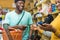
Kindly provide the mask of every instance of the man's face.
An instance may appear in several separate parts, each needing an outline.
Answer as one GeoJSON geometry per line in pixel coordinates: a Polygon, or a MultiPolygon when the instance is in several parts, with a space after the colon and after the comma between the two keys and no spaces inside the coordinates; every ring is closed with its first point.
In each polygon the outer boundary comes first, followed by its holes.
{"type": "Polygon", "coordinates": [[[23,1],[20,1],[16,2],[16,8],[20,11],[22,11],[24,8],[24,2],[23,1]]]}
{"type": "Polygon", "coordinates": [[[60,10],[60,0],[56,0],[56,5],[58,10],[60,10]]]}

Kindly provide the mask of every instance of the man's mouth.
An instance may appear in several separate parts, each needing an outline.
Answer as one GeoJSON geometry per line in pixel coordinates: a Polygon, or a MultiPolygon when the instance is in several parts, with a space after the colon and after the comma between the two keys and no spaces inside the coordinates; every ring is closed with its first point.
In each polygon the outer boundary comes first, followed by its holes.
{"type": "Polygon", "coordinates": [[[21,9],[24,7],[20,6],[21,9]]]}

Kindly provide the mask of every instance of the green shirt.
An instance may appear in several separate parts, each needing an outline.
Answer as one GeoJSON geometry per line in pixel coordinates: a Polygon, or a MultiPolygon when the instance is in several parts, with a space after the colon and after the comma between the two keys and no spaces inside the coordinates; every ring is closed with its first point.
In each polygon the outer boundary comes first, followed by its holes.
{"type": "Polygon", "coordinates": [[[5,23],[7,23],[11,26],[15,26],[18,22],[22,16],[23,14],[23,12],[25,12],[23,17],[20,23],[18,24],[21,25],[27,25],[27,27],[24,31],[23,33],[23,37],[22,40],[27,40],[29,35],[30,30],[30,26],[28,25],[30,25],[34,22],[32,22],[32,17],[30,13],[23,10],[22,13],[18,14],[15,12],[15,9],[14,11],[7,13],[5,19],[5,23]]]}

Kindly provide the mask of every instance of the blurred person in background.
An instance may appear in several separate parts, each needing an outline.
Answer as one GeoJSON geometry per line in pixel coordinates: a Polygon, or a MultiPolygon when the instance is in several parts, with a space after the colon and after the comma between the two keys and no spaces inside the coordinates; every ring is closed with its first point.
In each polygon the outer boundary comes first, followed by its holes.
{"type": "Polygon", "coordinates": [[[44,15],[48,15],[49,4],[52,2],[49,0],[44,0],[42,3],[42,13],[44,13],[44,15]]]}
{"type": "Polygon", "coordinates": [[[56,2],[57,10],[60,11],[60,0],[56,2]]]}
{"type": "Polygon", "coordinates": [[[37,9],[37,13],[36,13],[33,15],[37,18],[38,17],[42,18],[43,13],[41,12],[42,10],[42,4],[38,3],[36,5],[37,9]]]}
{"type": "Polygon", "coordinates": [[[38,2],[38,0],[35,0],[34,5],[35,7],[38,2]]]}

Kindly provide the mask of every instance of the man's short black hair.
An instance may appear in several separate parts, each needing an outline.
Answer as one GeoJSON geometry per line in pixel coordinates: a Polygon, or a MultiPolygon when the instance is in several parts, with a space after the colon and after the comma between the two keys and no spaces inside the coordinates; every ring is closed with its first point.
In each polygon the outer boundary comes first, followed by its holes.
{"type": "Polygon", "coordinates": [[[25,2],[25,0],[15,0],[15,3],[19,1],[21,1],[25,2]]]}

